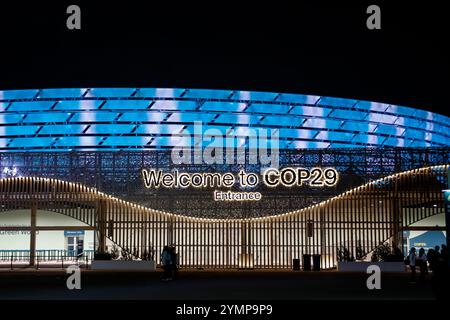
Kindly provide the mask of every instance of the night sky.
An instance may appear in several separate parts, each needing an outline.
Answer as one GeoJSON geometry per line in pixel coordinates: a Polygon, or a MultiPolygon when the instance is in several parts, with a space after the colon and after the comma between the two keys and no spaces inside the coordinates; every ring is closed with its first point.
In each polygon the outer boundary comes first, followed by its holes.
{"type": "Polygon", "coordinates": [[[127,1],[113,2],[59,1],[52,5],[36,2],[30,5],[20,2],[6,5],[3,0],[0,5],[0,36],[2,40],[0,66],[0,89],[64,87],[172,87],[256,90],[322,95],[369,100],[416,107],[450,115],[447,99],[450,83],[450,53],[447,48],[449,36],[445,28],[448,20],[445,10],[437,4],[416,5],[410,2],[396,1],[397,5],[371,2],[351,6],[340,1],[334,4],[317,1],[302,2],[292,1],[267,4],[257,3],[244,5],[242,1],[177,2],[163,1],[127,1]],[[79,4],[82,11],[82,28],[79,32],[66,29],[66,7],[71,4],[79,4]],[[380,5],[382,14],[382,30],[368,30],[366,26],[366,6],[374,3],[380,5]]]}

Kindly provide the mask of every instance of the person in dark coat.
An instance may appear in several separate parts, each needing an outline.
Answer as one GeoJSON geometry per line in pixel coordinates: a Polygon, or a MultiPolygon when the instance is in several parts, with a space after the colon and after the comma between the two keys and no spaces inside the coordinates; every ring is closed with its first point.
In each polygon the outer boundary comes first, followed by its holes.
{"type": "Polygon", "coordinates": [[[424,248],[420,248],[419,253],[419,254],[417,257],[416,264],[418,265],[420,272],[420,280],[422,280],[422,282],[425,278],[425,275],[428,273],[427,256],[424,248]]]}
{"type": "Polygon", "coordinates": [[[161,264],[162,266],[164,271],[162,280],[165,281],[172,280],[172,257],[170,248],[168,246],[164,246],[163,250],[161,254],[161,264]]]}
{"type": "Polygon", "coordinates": [[[416,258],[417,258],[416,254],[416,250],[413,246],[413,248],[411,248],[408,258],[409,258],[409,264],[411,272],[411,277],[410,281],[411,283],[415,283],[416,273],[416,258]]]}

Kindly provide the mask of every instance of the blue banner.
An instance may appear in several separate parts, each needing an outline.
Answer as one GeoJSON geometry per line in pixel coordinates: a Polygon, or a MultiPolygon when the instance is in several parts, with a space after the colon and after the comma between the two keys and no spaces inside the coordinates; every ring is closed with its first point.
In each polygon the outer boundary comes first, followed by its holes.
{"type": "Polygon", "coordinates": [[[80,236],[85,234],[85,231],[83,230],[65,230],[64,232],[64,236],[80,236]]]}

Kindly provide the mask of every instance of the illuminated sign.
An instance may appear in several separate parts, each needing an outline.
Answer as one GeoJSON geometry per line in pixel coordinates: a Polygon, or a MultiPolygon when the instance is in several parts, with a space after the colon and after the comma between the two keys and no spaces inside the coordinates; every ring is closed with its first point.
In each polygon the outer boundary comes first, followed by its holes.
{"type": "Polygon", "coordinates": [[[214,200],[217,201],[257,201],[261,200],[262,196],[261,193],[257,192],[234,192],[230,191],[224,192],[216,190],[215,192],[214,190],[214,200]]]}
{"type": "MultiPolygon", "coordinates": [[[[231,188],[237,183],[240,188],[251,188],[255,187],[259,184],[261,178],[264,185],[271,188],[280,186],[289,187],[298,187],[302,186],[315,187],[332,187],[336,185],[339,179],[339,175],[336,169],[332,168],[312,168],[312,169],[288,167],[280,170],[275,168],[270,168],[264,171],[261,177],[257,174],[252,172],[248,173],[242,170],[236,175],[230,172],[224,173],[211,172],[195,173],[189,173],[174,171],[165,173],[161,170],[151,169],[143,169],[142,172],[145,188],[186,188],[190,187],[199,188],[231,188]]],[[[258,192],[234,192],[228,191],[226,192],[215,190],[214,195],[214,201],[259,201],[263,196],[258,192]]]]}
{"type": "Polygon", "coordinates": [[[301,186],[307,184],[311,187],[331,187],[337,184],[338,180],[338,172],[333,168],[328,168],[324,169],[320,168],[314,168],[310,170],[303,168],[285,168],[281,170],[270,168],[263,173],[264,181],[265,185],[271,187],[275,187],[280,184],[286,187],[301,186]]]}

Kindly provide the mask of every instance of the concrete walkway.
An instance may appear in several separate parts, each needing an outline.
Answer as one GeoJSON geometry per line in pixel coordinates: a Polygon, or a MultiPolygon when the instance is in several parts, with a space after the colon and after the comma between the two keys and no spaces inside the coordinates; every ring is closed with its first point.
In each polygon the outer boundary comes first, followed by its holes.
{"type": "Polygon", "coordinates": [[[181,271],[177,280],[165,282],[160,280],[161,272],[146,273],[112,272],[101,272],[89,270],[82,271],[82,290],[68,290],[66,286],[67,273],[60,269],[37,270],[24,268],[13,272],[5,269],[0,269],[0,299],[135,299],[214,300],[245,299],[266,300],[335,299],[341,300],[351,299],[365,300],[380,299],[384,300],[401,299],[410,299],[431,300],[435,297],[431,287],[430,278],[423,282],[409,283],[409,274],[382,274],[381,283],[381,290],[368,290],[366,286],[367,274],[341,273],[330,271],[321,272],[265,271],[181,271]]]}

